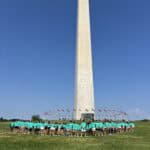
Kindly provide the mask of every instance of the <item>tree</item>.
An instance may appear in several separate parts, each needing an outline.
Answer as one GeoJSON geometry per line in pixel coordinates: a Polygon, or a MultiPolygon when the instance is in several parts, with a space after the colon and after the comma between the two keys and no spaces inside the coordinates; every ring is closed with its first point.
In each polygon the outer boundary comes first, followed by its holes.
{"type": "Polygon", "coordinates": [[[32,122],[40,122],[41,120],[40,116],[38,115],[33,115],[31,119],[32,122]]]}
{"type": "Polygon", "coordinates": [[[0,117],[0,121],[3,121],[4,120],[3,117],[0,117]]]}

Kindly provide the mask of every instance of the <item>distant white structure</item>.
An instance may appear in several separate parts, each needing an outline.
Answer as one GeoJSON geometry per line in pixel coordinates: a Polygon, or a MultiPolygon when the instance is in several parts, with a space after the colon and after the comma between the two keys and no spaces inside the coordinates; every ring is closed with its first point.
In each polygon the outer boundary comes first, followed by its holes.
{"type": "Polygon", "coordinates": [[[77,41],[76,60],[76,72],[75,95],[74,114],[74,118],[75,120],[86,119],[86,118],[90,119],[94,119],[94,113],[95,115],[94,108],[94,97],[93,78],[92,59],[91,37],[90,24],[90,17],[89,4],[89,0],[78,0],[78,7],[77,34],[77,41]]]}

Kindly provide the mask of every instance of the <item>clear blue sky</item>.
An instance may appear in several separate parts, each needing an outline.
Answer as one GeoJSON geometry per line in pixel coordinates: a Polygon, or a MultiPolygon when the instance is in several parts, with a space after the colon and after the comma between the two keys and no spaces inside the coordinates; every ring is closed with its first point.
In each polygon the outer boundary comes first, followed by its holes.
{"type": "MultiPolygon", "coordinates": [[[[76,0],[1,0],[0,3],[0,115],[8,117],[18,116],[24,114],[41,113],[50,109],[58,107],[72,107],[74,96],[75,49],[76,25],[76,11],[77,7],[76,0]]],[[[94,66],[95,99],[97,107],[115,107],[125,109],[133,118],[145,118],[150,116],[149,106],[150,106],[150,8],[150,0],[90,0],[92,41],[94,66]]]]}

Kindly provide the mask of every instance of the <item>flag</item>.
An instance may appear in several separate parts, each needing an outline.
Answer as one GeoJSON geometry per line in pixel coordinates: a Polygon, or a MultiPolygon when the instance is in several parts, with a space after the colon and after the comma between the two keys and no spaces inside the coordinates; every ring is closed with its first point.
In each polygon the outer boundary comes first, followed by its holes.
{"type": "Polygon", "coordinates": [[[127,116],[128,115],[125,111],[124,114],[125,115],[127,116]]]}
{"type": "Polygon", "coordinates": [[[48,112],[44,112],[44,115],[49,115],[49,113],[48,112]]]}
{"type": "Polygon", "coordinates": [[[58,110],[57,108],[57,112],[60,112],[59,108],[58,110]]]}
{"type": "Polygon", "coordinates": [[[101,112],[101,109],[98,109],[99,112],[101,112]]]}
{"type": "Polygon", "coordinates": [[[70,110],[68,109],[65,110],[68,112],[70,112],[70,110]]]}
{"type": "Polygon", "coordinates": [[[64,109],[61,109],[62,112],[64,112],[64,109]]]}
{"type": "Polygon", "coordinates": [[[106,111],[108,110],[104,109],[103,108],[104,112],[108,112],[106,111]]]}
{"type": "Polygon", "coordinates": [[[91,110],[95,112],[95,109],[91,108],[93,109],[91,110]]]}

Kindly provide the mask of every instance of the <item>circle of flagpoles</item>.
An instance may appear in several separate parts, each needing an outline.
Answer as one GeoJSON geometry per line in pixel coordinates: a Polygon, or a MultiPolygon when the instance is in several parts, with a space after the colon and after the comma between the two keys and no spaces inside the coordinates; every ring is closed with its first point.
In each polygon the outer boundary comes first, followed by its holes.
{"type": "MultiPolygon", "coordinates": [[[[82,112],[83,110],[84,114],[86,111],[87,113],[91,112],[95,113],[95,120],[115,120],[113,121],[122,120],[128,120],[128,114],[126,112],[119,109],[103,108],[97,108],[95,109],[90,110],[88,109],[84,109],[86,110],[79,109],[78,111],[82,112]]],[[[51,109],[48,111],[44,112],[44,114],[43,114],[45,119],[50,120],[73,120],[73,115],[75,111],[77,111],[76,109],[62,108],[59,108],[55,109],[51,109]]]]}

